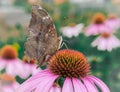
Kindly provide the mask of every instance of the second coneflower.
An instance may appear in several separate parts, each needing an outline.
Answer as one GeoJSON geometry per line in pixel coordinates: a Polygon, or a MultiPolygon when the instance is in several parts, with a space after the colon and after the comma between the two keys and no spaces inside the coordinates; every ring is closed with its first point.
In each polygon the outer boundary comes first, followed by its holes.
{"type": "Polygon", "coordinates": [[[10,45],[8,45],[4,46],[1,50],[0,55],[0,71],[4,69],[5,69],[6,73],[11,74],[9,75],[17,76],[17,75],[23,78],[24,78],[24,70],[25,72],[24,68],[25,70],[23,63],[19,58],[18,60],[17,54],[18,56],[17,50],[16,52],[15,48],[10,45]]]}
{"type": "Polygon", "coordinates": [[[101,33],[101,32],[112,31],[106,24],[105,21],[106,18],[105,17],[102,13],[96,13],[93,18],[92,24],[91,24],[86,28],[85,33],[87,36],[93,35],[97,35],[101,33]]]}
{"type": "Polygon", "coordinates": [[[29,60],[28,59],[25,55],[23,59],[24,65],[24,67],[26,67],[25,75],[28,76],[31,74],[32,75],[33,75],[40,71],[40,69],[38,67],[37,69],[36,60],[33,59],[29,60]]]}
{"type": "Polygon", "coordinates": [[[90,65],[87,60],[85,56],[80,52],[72,50],[60,50],[62,51],[58,51],[55,55],[50,58],[49,63],[47,69],[41,71],[35,75],[30,78],[20,86],[21,87],[17,89],[16,92],[53,92],[55,91],[51,91],[56,81],[57,82],[60,78],[64,78],[64,81],[62,85],[60,85],[61,89],[57,89],[60,90],[56,92],[98,92],[98,89],[96,88],[99,87],[102,92],[110,92],[109,88],[99,79],[94,76],[90,75],[90,65]],[[97,87],[95,86],[96,85],[97,85],[97,87]]]}
{"type": "Polygon", "coordinates": [[[105,23],[107,24],[105,25],[108,25],[111,29],[115,31],[116,30],[119,28],[120,28],[120,19],[114,14],[109,14],[108,18],[105,23]]]}

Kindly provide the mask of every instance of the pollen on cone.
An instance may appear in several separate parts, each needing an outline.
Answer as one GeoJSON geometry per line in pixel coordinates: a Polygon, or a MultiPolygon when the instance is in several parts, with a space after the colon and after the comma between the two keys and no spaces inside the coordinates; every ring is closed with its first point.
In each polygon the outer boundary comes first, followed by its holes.
{"type": "Polygon", "coordinates": [[[7,45],[5,46],[1,49],[0,56],[5,59],[13,59],[17,58],[18,54],[14,47],[10,46],[11,45],[7,45]]]}
{"type": "Polygon", "coordinates": [[[73,50],[60,50],[62,51],[58,51],[55,55],[51,57],[49,62],[48,67],[54,74],[57,74],[64,77],[72,77],[70,78],[74,77],[78,78],[87,76],[90,72],[90,66],[88,62],[87,61],[86,57],[80,52],[73,50]]]}

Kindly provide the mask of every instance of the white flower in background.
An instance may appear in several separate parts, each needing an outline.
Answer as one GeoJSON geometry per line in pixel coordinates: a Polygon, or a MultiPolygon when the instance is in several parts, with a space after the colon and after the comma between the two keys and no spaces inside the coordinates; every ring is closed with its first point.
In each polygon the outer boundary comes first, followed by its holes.
{"type": "Polygon", "coordinates": [[[102,34],[95,39],[92,43],[92,44],[93,47],[97,46],[98,50],[103,50],[103,51],[107,50],[108,51],[112,51],[113,47],[114,48],[120,47],[120,41],[117,37],[112,34],[109,34],[106,33],[102,34]]]}
{"type": "Polygon", "coordinates": [[[84,26],[85,25],[81,23],[76,25],[72,26],[74,25],[70,26],[62,27],[60,30],[63,35],[69,38],[74,37],[76,37],[81,33],[84,26]]]}

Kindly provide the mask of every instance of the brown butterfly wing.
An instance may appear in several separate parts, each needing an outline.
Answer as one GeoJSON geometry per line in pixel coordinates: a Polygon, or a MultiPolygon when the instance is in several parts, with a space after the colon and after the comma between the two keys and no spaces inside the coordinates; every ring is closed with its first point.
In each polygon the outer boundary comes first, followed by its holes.
{"type": "Polygon", "coordinates": [[[27,41],[25,44],[25,48],[26,50],[25,52],[26,56],[30,57],[31,58],[37,59],[37,60],[41,66],[45,60],[47,55],[53,56],[52,55],[59,49],[60,41],[60,40],[57,33],[52,20],[48,14],[44,9],[37,5],[34,5],[32,8],[32,16],[29,26],[29,33],[27,41]]]}

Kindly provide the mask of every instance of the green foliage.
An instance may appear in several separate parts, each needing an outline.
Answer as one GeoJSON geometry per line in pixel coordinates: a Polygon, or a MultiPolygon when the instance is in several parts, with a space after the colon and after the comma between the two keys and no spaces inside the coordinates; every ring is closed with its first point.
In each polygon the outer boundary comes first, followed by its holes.
{"type": "MultiPolygon", "coordinates": [[[[69,49],[72,49],[77,50],[83,53],[87,56],[89,63],[90,61],[91,66],[92,74],[99,77],[100,78],[108,85],[113,87],[113,85],[120,85],[120,70],[119,72],[120,63],[119,65],[120,59],[120,48],[117,49],[112,51],[113,52],[102,51],[98,51],[96,47],[95,48],[91,47],[91,42],[97,37],[95,36],[91,37],[87,37],[83,34],[81,34],[77,37],[67,38],[68,37],[63,37],[63,40],[66,44],[69,49]]],[[[50,16],[52,16],[58,33],[61,35],[60,31],[60,27],[67,26],[70,24],[68,23],[76,23],[76,24],[80,23],[84,23],[85,25],[85,26],[89,24],[91,20],[91,19],[96,12],[101,12],[107,15],[107,13],[106,9],[100,8],[89,8],[91,7],[82,8],[78,5],[74,5],[69,3],[70,2],[67,2],[57,6],[56,5],[48,6],[51,8],[46,8],[50,14],[50,16]],[[56,15],[54,14],[58,14],[57,17],[59,18],[55,18],[56,15]],[[56,9],[57,11],[57,12],[55,11],[56,9]]],[[[20,48],[19,52],[18,50],[19,56],[19,57],[21,60],[24,55],[25,48],[24,44],[26,40],[26,36],[24,33],[25,30],[24,30],[20,24],[16,24],[15,28],[19,30],[20,32],[20,40],[19,38],[13,39],[15,38],[10,38],[5,42],[4,42],[0,40],[0,47],[2,47],[7,44],[12,44],[15,42],[19,44],[20,48]]],[[[30,12],[31,10],[31,5],[27,4],[27,0],[15,0],[15,3],[13,3],[17,6],[23,7],[27,12],[30,12]]],[[[64,79],[65,78],[60,78],[56,81],[59,82],[62,86],[64,79]]],[[[116,32],[116,34],[120,39],[120,28],[117,34],[116,32]]],[[[24,80],[23,80],[17,77],[17,81],[18,79],[21,84],[24,80]]],[[[67,47],[63,47],[60,49],[64,49],[67,47]]],[[[42,69],[43,69],[47,66],[43,66],[42,69]]],[[[120,92],[118,91],[120,90],[116,91],[114,92],[120,92]]]]}

